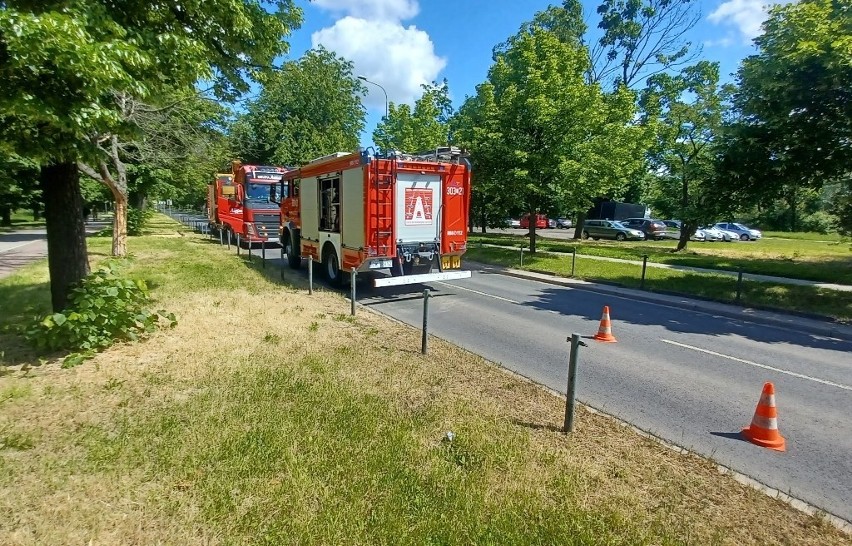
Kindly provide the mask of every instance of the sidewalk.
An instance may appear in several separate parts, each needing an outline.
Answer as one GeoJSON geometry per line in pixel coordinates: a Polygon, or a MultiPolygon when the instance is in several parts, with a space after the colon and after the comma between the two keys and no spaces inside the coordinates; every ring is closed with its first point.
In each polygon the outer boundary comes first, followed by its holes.
{"type": "MultiPolygon", "coordinates": [[[[790,285],[809,286],[826,289],[852,292],[852,286],[848,285],[829,283],[799,279],[747,273],[743,273],[743,279],[760,282],[767,282],[790,285]]],[[[649,261],[647,267],[698,273],[723,275],[736,277],[740,274],[736,271],[711,269],[688,266],[658,263],[649,261]]],[[[580,259],[591,259],[595,260],[631,264],[641,266],[642,261],[581,254],[577,252],[576,257],[580,259]]],[[[482,244],[483,247],[517,250],[517,247],[489,244],[482,244]]],[[[570,253],[547,251],[541,250],[542,253],[564,256],[572,256],[570,253]]]]}
{"type": "Polygon", "coordinates": [[[501,267],[468,261],[468,265],[472,269],[496,272],[501,274],[555,285],[613,295],[625,298],[707,313],[716,316],[721,316],[786,329],[806,332],[817,335],[852,341],[852,326],[829,321],[803,317],[797,315],[738,306],[729,304],[645,291],[567,278],[546,274],[501,267]]]}

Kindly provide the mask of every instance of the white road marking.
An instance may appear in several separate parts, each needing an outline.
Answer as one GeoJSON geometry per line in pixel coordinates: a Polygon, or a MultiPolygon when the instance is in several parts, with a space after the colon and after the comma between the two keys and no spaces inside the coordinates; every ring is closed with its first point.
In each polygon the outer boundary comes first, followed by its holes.
{"type": "Polygon", "coordinates": [[[480,295],[503,301],[515,304],[520,304],[520,302],[506,298],[486,293],[452,284],[441,282],[436,282],[435,284],[443,285],[451,288],[458,289],[474,293],[480,295]]]}
{"type": "Polygon", "coordinates": [[[842,389],[848,391],[852,391],[852,387],[836,383],[826,380],[777,368],[747,360],[727,355],[701,348],[669,340],[661,339],[662,342],[673,345],[720,357],[757,367],[781,373],[795,377],[808,380],[842,389]]]}

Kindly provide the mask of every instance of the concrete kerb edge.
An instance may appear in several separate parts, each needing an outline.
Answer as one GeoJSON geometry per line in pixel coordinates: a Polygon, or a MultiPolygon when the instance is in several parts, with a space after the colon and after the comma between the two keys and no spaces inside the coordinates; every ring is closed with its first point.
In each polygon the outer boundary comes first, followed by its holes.
{"type": "MultiPolygon", "coordinates": [[[[852,523],[800,499],[767,485],[752,477],[734,470],[688,448],[666,440],[646,430],[640,428],[620,418],[605,411],[578,400],[583,407],[591,413],[600,415],[612,420],[620,426],[631,430],[640,436],[648,439],[680,455],[690,455],[709,461],[716,466],[720,474],[729,475],[739,483],[752,488],[770,497],[778,500],[810,516],[818,515],[830,523],[840,531],[852,535],[852,523]]],[[[468,353],[478,356],[495,367],[499,371],[518,380],[534,385],[562,401],[566,395],[531,379],[496,362],[491,361],[463,347],[430,333],[429,335],[451,344],[468,353]]],[[[417,330],[414,326],[369,306],[364,306],[365,310],[408,328],[417,330]]]]}
{"type": "Polygon", "coordinates": [[[666,299],[657,296],[651,292],[640,292],[635,290],[586,281],[580,281],[565,279],[542,273],[531,273],[519,270],[499,268],[476,263],[484,268],[503,275],[599,293],[606,294],[612,294],[641,301],[702,312],[755,323],[765,323],[772,326],[787,328],[794,327],[809,333],[852,341],[852,331],[840,325],[827,324],[823,326],[803,323],[793,323],[764,315],[743,315],[743,310],[748,308],[736,309],[727,309],[722,306],[727,304],[690,299],[684,296],[662,295],[674,299],[666,299]]]}

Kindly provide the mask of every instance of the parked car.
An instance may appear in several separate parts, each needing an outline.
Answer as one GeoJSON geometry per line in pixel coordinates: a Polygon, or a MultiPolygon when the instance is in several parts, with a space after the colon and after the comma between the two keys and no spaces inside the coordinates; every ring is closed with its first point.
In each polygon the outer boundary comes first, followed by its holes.
{"type": "Polygon", "coordinates": [[[739,223],[716,223],[715,227],[728,231],[736,233],[741,241],[757,240],[762,238],[762,234],[759,230],[753,229],[739,223]]]}
{"type": "Polygon", "coordinates": [[[738,240],[739,238],[738,234],[721,229],[714,226],[705,226],[698,228],[705,232],[705,233],[709,232],[713,234],[717,239],[726,242],[730,242],[734,240],[738,240]]]}
{"type": "Polygon", "coordinates": [[[556,218],[555,221],[555,227],[559,229],[565,229],[573,227],[573,223],[572,220],[565,218],[556,218]]]}
{"type": "Polygon", "coordinates": [[[557,227],[556,222],[556,220],[551,218],[548,218],[548,228],[555,228],[557,227]]]}
{"type": "Polygon", "coordinates": [[[520,228],[520,221],[519,219],[507,218],[504,222],[504,227],[509,228],[520,228]]]}
{"type": "Polygon", "coordinates": [[[666,227],[666,231],[664,235],[665,238],[679,240],[680,238],[680,233],[681,225],[679,221],[673,220],[664,220],[663,223],[666,227]]]}
{"type": "MultiPolygon", "coordinates": [[[[548,220],[546,216],[542,214],[538,214],[536,219],[535,226],[538,229],[544,229],[548,228],[548,220]]],[[[520,222],[520,228],[525,229],[529,229],[530,225],[530,215],[528,214],[521,217],[520,222]]]]}
{"type": "Polygon", "coordinates": [[[605,238],[621,241],[629,239],[636,240],[644,240],[645,236],[643,232],[637,229],[631,228],[617,221],[603,220],[586,220],[583,226],[583,232],[582,234],[584,239],[591,238],[595,240],[605,238]]]}
{"type": "Polygon", "coordinates": [[[713,242],[722,240],[720,232],[713,230],[709,230],[698,228],[691,238],[691,240],[695,241],[706,242],[713,242]]]}
{"type": "Polygon", "coordinates": [[[643,232],[646,240],[657,240],[665,238],[667,229],[665,224],[662,221],[648,218],[629,218],[620,222],[623,224],[631,228],[639,230],[643,232]]]}

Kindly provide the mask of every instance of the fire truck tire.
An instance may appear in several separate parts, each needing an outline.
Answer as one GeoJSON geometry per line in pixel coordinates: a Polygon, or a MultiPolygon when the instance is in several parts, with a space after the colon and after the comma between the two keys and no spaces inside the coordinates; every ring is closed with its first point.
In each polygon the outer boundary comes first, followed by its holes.
{"type": "Polygon", "coordinates": [[[336,252],[332,246],[328,246],[324,249],[323,256],[323,270],[327,280],[332,286],[338,287],[343,284],[343,275],[340,269],[336,252]]]}
{"type": "Polygon", "coordinates": [[[301,265],[301,257],[298,251],[293,249],[298,248],[299,244],[294,240],[296,236],[288,235],[284,244],[284,253],[286,254],[289,267],[295,270],[299,269],[301,265]]]}

